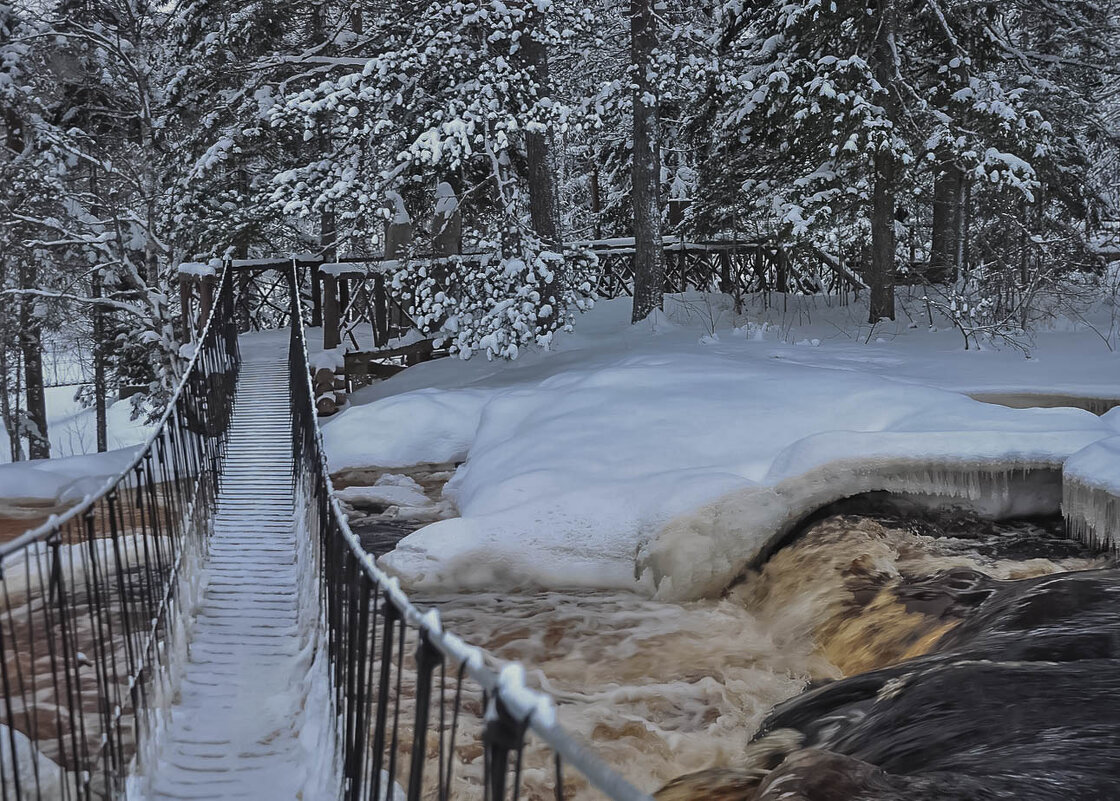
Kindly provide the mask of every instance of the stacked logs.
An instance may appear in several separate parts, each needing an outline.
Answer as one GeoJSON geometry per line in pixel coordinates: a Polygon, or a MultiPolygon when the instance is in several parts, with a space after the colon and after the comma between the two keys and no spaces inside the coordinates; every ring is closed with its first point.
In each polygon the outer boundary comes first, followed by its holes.
{"type": "Polygon", "coordinates": [[[330,367],[321,367],[317,369],[312,368],[311,375],[317,413],[321,418],[336,414],[345,402],[347,396],[345,378],[330,367]]]}

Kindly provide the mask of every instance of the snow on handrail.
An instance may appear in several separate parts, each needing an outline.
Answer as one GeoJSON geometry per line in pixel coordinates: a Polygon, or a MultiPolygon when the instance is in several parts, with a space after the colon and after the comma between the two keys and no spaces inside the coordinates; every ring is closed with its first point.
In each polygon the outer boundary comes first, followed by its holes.
{"type": "MultiPolygon", "coordinates": [[[[45,540],[67,523],[81,516],[117,487],[125,476],[137,468],[151,451],[157,440],[164,436],[168,422],[194,373],[203,349],[201,345],[209,337],[221,308],[221,303],[214,303],[198,341],[199,346],[194,348],[181,377],[155,427],[125,468],[107,480],[99,490],[87,495],[81,502],[60,514],[53,514],[41,525],[0,546],[0,566],[10,556],[31,545],[45,540]]],[[[224,285],[230,270],[227,264],[223,268],[219,285],[224,285]]]]}
{"type": "MultiPolygon", "coordinates": [[[[545,741],[569,764],[575,767],[595,786],[615,801],[653,801],[650,795],[638,789],[565,731],[559,723],[553,699],[547,694],[525,686],[524,669],[519,663],[500,660],[477,646],[470,645],[454,634],[443,629],[438,609],[424,611],[415,606],[401,588],[398,579],[387,574],[376,565],[374,556],[368,553],[352,530],[337,498],[327,462],[320,426],[314,416],[314,438],[319,457],[319,467],[328,493],[330,511],[349,549],[369,578],[380,588],[408,623],[425,634],[431,644],[445,656],[466,667],[467,673],[485,690],[500,698],[507,710],[545,741]],[[487,666],[488,659],[498,670],[487,666]]],[[[296,305],[292,323],[296,328],[309,398],[314,398],[305,333],[303,329],[302,301],[297,292],[292,299],[296,305]]]]}

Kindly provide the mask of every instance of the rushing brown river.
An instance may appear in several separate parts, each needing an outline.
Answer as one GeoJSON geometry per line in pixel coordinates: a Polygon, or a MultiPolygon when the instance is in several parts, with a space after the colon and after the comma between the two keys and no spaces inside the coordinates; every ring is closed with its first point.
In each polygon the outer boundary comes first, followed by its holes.
{"type": "MultiPolygon", "coordinates": [[[[469,594],[416,599],[439,607],[447,627],[501,657],[530,665],[529,681],[558,699],[562,723],[586,739],[607,762],[641,788],[652,792],[679,775],[714,767],[740,767],[755,759],[750,741],[774,706],[818,683],[885,667],[925,654],[984,597],[984,579],[1015,580],[1104,566],[1108,563],[1062,535],[1060,520],[994,524],[963,515],[902,517],[884,513],[870,516],[838,515],[817,522],[758,571],[746,576],[720,600],[668,604],[622,593],[469,594]]],[[[530,787],[535,769],[546,775],[543,754],[525,756],[530,787]]]]}

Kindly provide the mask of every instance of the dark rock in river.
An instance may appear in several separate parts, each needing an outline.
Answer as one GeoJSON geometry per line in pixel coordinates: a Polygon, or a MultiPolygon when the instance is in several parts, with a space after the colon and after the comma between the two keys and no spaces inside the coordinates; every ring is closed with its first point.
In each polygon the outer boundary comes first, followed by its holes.
{"type": "Polygon", "coordinates": [[[1120,570],[1109,569],[1061,574],[1013,582],[998,582],[979,574],[948,575],[912,590],[914,603],[970,608],[962,623],[948,633],[926,657],[827,684],[776,707],[762,727],[759,738],[790,729],[800,734],[800,748],[789,753],[746,798],[827,801],[895,799],[902,801],[986,799],[1112,799],[1120,797],[1120,570]]]}

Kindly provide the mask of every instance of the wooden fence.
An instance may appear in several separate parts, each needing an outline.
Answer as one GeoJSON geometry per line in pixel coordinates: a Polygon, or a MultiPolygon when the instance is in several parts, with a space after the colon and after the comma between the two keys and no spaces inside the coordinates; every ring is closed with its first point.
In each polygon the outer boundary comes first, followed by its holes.
{"type": "MultiPolygon", "coordinates": [[[[429,341],[407,342],[400,340],[415,327],[409,313],[414,301],[408,292],[393,288],[392,277],[402,261],[373,257],[326,261],[316,256],[232,260],[230,264],[236,293],[235,314],[241,331],[288,326],[290,278],[294,271],[297,286],[310,312],[309,325],[321,328],[325,351],[344,346],[347,386],[355,380],[384,377],[416,361],[441,355],[429,341]]],[[[770,243],[727,240],[694,243],[668,236],[664,240],[665,292],[720,291],[733,296],[738,304],[747,295],[761,293],[768,298],[770,293],[846,295],[866,288],[860,278],[833,256],[808,248],[787,249],[770,243]]],[[[635,245],[632,237],[575,243],[571,246],[591,250],[599,259],[594,291],[598,297],[608,299],[633,295],[635,245]]],[[[203,311],[209,306],[208,275],[216,265],[183,265],[184,319],[192,317],[192,299],[197,293],[198,305],[203,311]]],[[[454,281],[458,264],[485,257],[479,253],[450,256],[411,256],[413,263],[422,260],[454,281]]]]}

